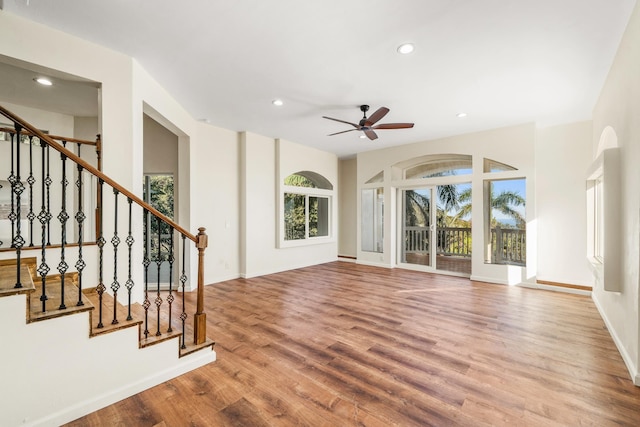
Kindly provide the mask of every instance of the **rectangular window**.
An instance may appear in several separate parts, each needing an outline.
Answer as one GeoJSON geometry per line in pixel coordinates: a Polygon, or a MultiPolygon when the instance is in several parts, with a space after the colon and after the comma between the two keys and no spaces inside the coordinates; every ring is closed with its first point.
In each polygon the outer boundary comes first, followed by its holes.
{"type": "Polygon", "coordinates": [[[308,238],[323,237],[329,237],[329,198],[326,197],[292,193],[284,193],[284,212],[285,240],[289,241],[296,240],[303,240],[308,238]]]}
{"type": "Polygon", "coordinates": [[[325,237],[329,235],[329,202],[327,197],[309,196],[309,237],[325,237]]]}
{"type": "Polygon", "coordinates": [[[383,253],[383,235],[384,213],[384,188],[376,188],[374,189],[363,189],[361,197],[361,247],[362,251],[383,253]]]}
{"type": "Polygon", "coordinates": [[[594,209],[593,216],[594,214],[593,247],[593,257],[600,262],[603,262],[604,256],[604,225],[603,202],[604,187],[603,184],[603,177],[601,176],[594,181],[594,209]]]}

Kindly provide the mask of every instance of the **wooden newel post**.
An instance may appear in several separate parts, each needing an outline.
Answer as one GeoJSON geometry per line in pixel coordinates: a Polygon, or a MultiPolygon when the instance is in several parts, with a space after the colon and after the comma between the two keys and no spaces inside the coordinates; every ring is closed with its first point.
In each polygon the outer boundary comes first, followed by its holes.
{"type": "Polygon", "coordinates": [[[205,232],[205,227],[200,227],[198,232],[196,246],[198,250],[198,271],[197,294],[197,303],[196,312],[194,316],[194,344],[203,344],[206,340],[206,313],[204,313],[204,253],[208,243],[208,237],[205,232]]]}

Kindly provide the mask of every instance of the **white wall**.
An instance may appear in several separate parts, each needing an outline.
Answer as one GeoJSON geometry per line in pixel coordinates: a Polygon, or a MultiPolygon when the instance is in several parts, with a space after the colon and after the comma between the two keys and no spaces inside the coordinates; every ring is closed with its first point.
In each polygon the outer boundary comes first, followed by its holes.
{"type": "Polygon", "coordinates": [[[538,248],[538,262],[537,279],[556,283],[593,286],[594,280],[586,257],[587,237],[585,177],[587,169],[592,162],[591,147],[592,121],[582,122],[539,129],[537,133],[535,153],[536,161],[536,213],[538,248]]]}
{"type": "Polygon", "coordinates": [[[212,351],[201,351],[179,359],[179,344],[176,338],[142,349],[138,347],[138,327],[124,329],[117,332],[89,338],[89,321],[87,312],[34,323],[25,323],[25,295],[0,298],[0,312],[3,316],[3,341],[12,343],[11,351],[7,348],[0,353],[0,363],[8,368],[3,369],[0,399],[3,403],[0,413],[0,426],[58,426],[214,360],[217,355],[212,351]]]}
{"type": "MultiPolygon", "coordinates": [[[[75,136],[74,125],[74,117],[69,115],[47,111],[35,108],[10,103],[0,100],[0,103],[6,108],[28,122],[35,126],[40,130],[46,131],[50,134],[55,135],[82,138],[75,136]]],[[[4,116],[0,116],[0,122],[5,123],[8,121],[4,116]]]]}
{"type": "Polygon", "coordinates": [[[144,115],[143,124],[144,140],[143,169],[145,174],[170,174],[174,175],[176,185],[178,185],[178,137],[160,124],[146,115],[144,115]]]}
{"type": "Polygon", "coordinates": [[[240,244],[239,235],[240,231],[239,168],[239,148],[238,133],[202,123],[198,123],[195,136],[198,142],[193,148],[191,167],[197,172],[191,186],[194,195],[192,221],[197,226],[206,226],[209,237],[209,246],[206,252],[205,283],[214,283],[239,277],[240,273],[240,244]]]}
{"type": "Polygon", "coordinates": [[[91,141],[95,141],[97,136],[100,132],[99,122],[97,117],[80,117],[76,116],[74,119],[74,137],[79,139],[83,139],[91,141]]]}
{"type": "MultiPolygon", "coordinates": [[[[205,283],[209,284],[239,276],[238,221],[238,163],[237,159],[238,141],[237,133],[201,123],[191,117],[138,63],[134,61],[134,74],[135,136],[141,151],[143,135],[143,112],[173,133],[178,136],[178,168],[179,172],[178,209],[179,223],[193,234],[197,234],[200,227],[204,227],[209,237],[209,246],[205,252],[205,283]]],[[[190,267],[187,271],[190,287],[195,288],[197,273],[197,251],[192,243],[188,242],[188,263],[190,267]]],[[[140,162],[140,178],[142,173],[140,162]]]]}
{"type": "Polygon", "coordinates": [[[357,248],[356,244],[358,220],[357,213],[357,205],[356,201],[358,197],[357,184],[357,158],[339,160],[339,198],[340,208],[339,212],[338,243],[338,255],[348,257],[357,257],[357,248]]]}
{"type": "Polygon", "coordinates": [[[623,255],[621,276],[623,282],[619,284],[620,293],[604,291],[603,284],[597,281],[593,293],[593,297],[627,365],[636,385],[640,385],[640,377],[638,370],[640,363],[639,289],[640,231],[640,169],[638,165],[640,157],[640,88],[638,77],[640,73],[640,51],[637,44],[640,39],[640,3],[634,9],[613,64],[594,110],[593,117],[593,144],[592,152],[595,158],[599,141],[606,127],[610,126],[616,133],[621,156],[620,174],[621,178],[620,195],[621,234],[619,254],[623,255]]]}
{"type": "Polygon", "coordinates": [[[280,186],[286,176],[299,171],[311,171],[319,173],[329,180],[335,189],[337,188],[338,162],[335,155],[286,141],[273,139],[250,133],[242,133],[241,138],[241,206],[243,216],[241,227],[241,251],[244,263],[241,273],[243,277],[252,277],[335,260],[337,255],[337,237],[336,239],[338,199],[336,191],[332,201],[332,238],[325,243],[283,248],[278,248],[278,240],[277,226],[279,225],[278,204],[281,194],[280,186]]]}

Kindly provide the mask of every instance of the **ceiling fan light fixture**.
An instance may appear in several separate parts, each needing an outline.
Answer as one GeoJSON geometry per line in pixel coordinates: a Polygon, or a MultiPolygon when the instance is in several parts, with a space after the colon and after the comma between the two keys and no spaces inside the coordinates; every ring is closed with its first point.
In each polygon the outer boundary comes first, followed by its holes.
{"type": "Polygon", "coordinates": [[[410,43],[403,43],[397,48],[397,52],[401,54],[409,54],[413,52],[415,48],[414,44],[410,43]]]}
{"type": "Polygon", "coordinates": [[[34,78],[34,81],[44,86],[52,86],[52,84],[53,84],[51,80],[45,77],[36,77],[38,78],[34,78]]]}
{"type": "Polygon", "coordinates": [[[277,98],[271,101],[273,105],[278,107],[283,106],[284,103],[282,99],[277,98]]]}

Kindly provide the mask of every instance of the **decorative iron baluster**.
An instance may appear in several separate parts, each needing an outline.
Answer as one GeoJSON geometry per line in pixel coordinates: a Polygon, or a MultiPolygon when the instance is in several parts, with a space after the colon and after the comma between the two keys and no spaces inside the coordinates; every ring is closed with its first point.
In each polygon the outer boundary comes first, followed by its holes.
{"type": "Polygon", "coordinates": [[[151,261],[150,258],[150,239],[151,241],[149,226],[149,212],[144,208],[143,220],[144,226],[144,258],[143,262],[144,270],[144,297],[143,306],[145,314],[144,327],[144,331],[145,339],[148,338],[149,333],[148,326],[148,310],[151,304],[149,299],[148,288],[148,272],[151,261]]]}
{"type": "Polygon", "coordinates": [[[185,272],[185,265],[186,243],[186,236],[182,234],[182,270],[181,274],[180,279],[182,290],[182,312],[180,316],[180,319],[182,323],[182,343],[181,348],[186,350],[186,345],[185,341],[186,337],[185,328],[185,323],[187,316],[185,309],[185,286],[187,279],[185,272]]]}
{"type": "Polygon", "coordinates": [[[128,222],[128,234],[126,239],[126,243],[128,247],[128,278],[125,284],[125,286],[128,292],[128,311],[127,320],[132,320],[131,311],[131,294],[134,283],[132,279],[132,247],[135,241],[132,235],[132,198],[127,198],[129,211],[128,222]]]}
{"type": "MultiPolygon", "coordinates": [[[[99,238],[97,239],[97,243],[99,250],[99,283],[96,289],[99,299],[99,319],[97,328],[103,328],[103,294],[106,289],[106,287],[103,282],[103,272],[104,248],[106,241],[103,235],[103,211],[101,208],[98,213],[99,221],[98,232],[99,238]]],[[[103,191],[102,191],[104,182],[101,178],[98,181],[98,201],[100,206],[102,206],[102,199],[103,191]]]]}
{"type": "Polygon", "coordinates": [[[157,310],[157,327],[156,336],[161,336],[160,325],[160,309],[163,301],[161,297],[160,290],[160,286],[161,266],[162,262],[161,239],[162,222],[159,217],[156,217],[158,230],[158,236],[157,255],[156,259],[157,269],[157,293],[155,303],[157,310]]]}
{"type": "Polygon", "coordinates": [[[21,234],[21,195],[25,188],[21,180],[21,158],[20,154],[21,152],[20,143],[22,127],[16,123],[15,125],[16,133],[16,167],[13,188],[13,194],[15,197],[15,205],[16,203],[15,214],[16,218],[15,225],[15,233],[12,240],[12,245],[15,249],[16,257],[16,282],[13,288],[22,288],[21,277],[21,250],[24,245],[25,241],[21,234]]]}
{"type": "Polygon", "coordinates": [[[33,238],[33,232],[34,220],[37,218],[33,210],[33,187],[36,181],[33,172],[33,136],[29,136],[29,175],[27,179],[27,183],[29,184],[29,211],[27,215],[29,222],[29,241],[30,239],[29,247],[34,247],[33,238]]]}
{"type": "MultiPolygon", "coordinates": [[[[67,156],[61,153],[62,169],[62,178],[61,182],[62,188],[62,205],[60,213],[57,217],[61,224],[61,240],[60,261],[57,269],[60,274],[61,284],[61,300],[59,308],[61,310],[66,309],[66,306],[64,302],[65,298],[65,276],[68,269],[68,265],[66,262],[65,253],[66,243],[66,226],[69,216],[66,209],[66,193],[68,182],[66,175],[66,164],[67,156]]],[[[63,141],[63,146],[65,146],[67,142],[63,141]]]]}
{"type": "Polygon", "coordinates": [[[15,208],[14,187],[16,182],[15,169],[14,171],[15,163],[15,151],[14,147],[15,137],[15,133],[10,133],[10,155],[11,159],[10,164],[10,174],[7,179],[10,185],[10,212],[8,216],[11,226],[11,248],[14,248],[13,236],[15,236],[15,227],[16,215],[15,208]]]}
{"type": "Polygon", "coordinates": [[[111,289],[113,292],[113,317],[112,324],[118,324],[117,315],[117,293],[120,287],[117,274],[117,260],[118,262],[117,253],[118,247],[120,243],[120,239],[118,235],[118,199],[119,191],[114,188],[113,190],[115,203],[114,210],[114,235],[111,240],[113,246],[114,262],[114,272],[113,281],[111,285],[111,289]]]}
{"type": "Polygon", "coordinates": [[[50,240],[51,242],[50,235],[50,221],[52,217],[50,206],[50,188],[53,181],[50,176],[50,148],[47,144],[46,149],[46,167],[47,175],[45,179],[46,189],[46,197],[47,219],[48,217],[47,226],[47,245],[49,246],[51,245],[50,240]]]}
{"type": "Polygon", "coordinates": [[[82,176],[84,168],[79,165],[77,166],[78,174],[76,182],[76,186],[78,190],[78,210],[76,213],[75,218],[78,225],[78,259],[75,264],[78,274],[78,279],[79,297],[76,306],[83,306],[82,293],[83,285],[82,281],[83,277],[83,269],[85,268],[86,264],[83,258],[83,224],[86,217],[83,211],[83,183],[82,176]]]}
{"type": "Polygon", "coordinates": [[[45,190],[46,186],[45,157],[46,150],[48,146],[44,141],[40,141],[42,153],[41,164],[41,175],[42,179],[41,184],[41,209],[38,218],[41,225],[41,262],[38,267],[37,271],[40,275],[41,279],[41,285],[42,289],[40,299],[42,306],[42,312],[46,312],[46,302],[48,298],[46,294],[46,283],[47,275],[50,269],[46,262],[46,249],[47,227],[51,217],[50,213],[47,209],[46,204],[46,197],[45,190]]]}
{"type": "Polygon", "coordinates": [[[168,257],[169,271],[169,294],[167,297],[169,317],[168,320],[169,324],[168,325],[167,332],[170,333],[172,332],[172,305],[174,298],[172,291],[173,268],[173,264],[175,259],[174,254],[174,231],[173,227],[169,226],[170,236],[168,257]]]}

